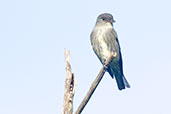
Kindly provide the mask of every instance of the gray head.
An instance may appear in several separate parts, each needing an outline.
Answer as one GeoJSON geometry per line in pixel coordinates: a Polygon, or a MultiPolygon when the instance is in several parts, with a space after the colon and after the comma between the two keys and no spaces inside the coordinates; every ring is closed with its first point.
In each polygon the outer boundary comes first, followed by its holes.
{"type": "Polygon", "coordinates": [[[111,23],[113,26],[113,23],[116,21],[114,20],[112,15],[108,13],[102,13],[104,14],[100,14],[97,19],[96,24],[100,23],[101,24],[111,23]]]}

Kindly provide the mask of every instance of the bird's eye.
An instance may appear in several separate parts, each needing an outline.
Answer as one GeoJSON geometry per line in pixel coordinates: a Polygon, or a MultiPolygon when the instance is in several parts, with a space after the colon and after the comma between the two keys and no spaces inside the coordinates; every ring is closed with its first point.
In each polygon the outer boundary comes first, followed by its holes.
{"type": "Polygon", "coordinates": [[[102,18],[103,22],[105,19],[106,18],[102,18]]]}

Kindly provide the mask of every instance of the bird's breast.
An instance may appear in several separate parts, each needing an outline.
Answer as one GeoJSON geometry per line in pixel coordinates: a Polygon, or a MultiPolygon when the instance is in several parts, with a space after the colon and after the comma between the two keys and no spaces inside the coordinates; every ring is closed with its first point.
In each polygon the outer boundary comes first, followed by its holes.
{"type": "Polygon", "coordinates": [[[94,34],[95,42],[94,47],[97,55],[98,55],[102,62],[103,62],[110,56],[111,52],[114,52],[112,51],[118,52],[118,47],[116,41],[116,35],[114,35],[111,33],[112,29],[111,27],[97,27],[94,32],[97,34],[94,34]]]}
{"type": "Polygon", "coordinates": [[[100,27],[97,31],[96,38],[98,39],[96,39],[98,43],[96,44],[98,44],[99,56],[102,56],[100,57],[104,59],[102,60],[105,60],[110,56],[111,52],[109,45],[110,47],[109,38],[108,40],[107,35],[108,29],[102,28],[100,30],[100,27]]]}

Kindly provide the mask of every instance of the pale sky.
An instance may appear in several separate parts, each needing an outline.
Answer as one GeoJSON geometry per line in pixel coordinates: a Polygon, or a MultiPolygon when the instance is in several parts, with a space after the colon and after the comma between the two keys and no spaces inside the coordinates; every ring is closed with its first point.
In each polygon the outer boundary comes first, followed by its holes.
{"type": "Polygon", "coordinates": [[[0,114],[61,114],[62,110],[65,79],[66,75],[65,71],[64,48],[70,50],[71,56],[71,61],[72,69],[76,77],[76,84],[74,100],[74,111],[78,107],[99,71],[102,66],[92,49],[90,42],[90,34],[94,26],[97,16],[102,13],[111,13],[116,21],[114,27],[119,37],[123,59],[124,73],[132,88],[121,91],[117,89],[116,83],[107,72],[87,105],[81,114],[167,114],[171,114],[171,82],[171,43],[171,0],[122,0],[118,1],[114,0],[85,0],[87,1],[75,0],[70,1],[64,0],[1,0],[0,3],[0,114]]]}

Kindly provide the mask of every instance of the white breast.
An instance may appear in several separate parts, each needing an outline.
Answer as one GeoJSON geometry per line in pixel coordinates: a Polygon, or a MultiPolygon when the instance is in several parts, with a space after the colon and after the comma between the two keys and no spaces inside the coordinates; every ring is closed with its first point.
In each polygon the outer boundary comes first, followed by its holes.
{"type": "Polygon", "coordinates": [[[103,47],[100,49],[101,56],[102,54],[105,59],[108,58],[111,53],[108,46],[107,45],[104,38],[104,34],[106,34],[106,32],[110,29],[112,29],[112,27],[110,24],[108,25],[97,27],[95,29],[97,33],[96,34],[96,38],[98,39],[96,39],[99,43],[99,47],[103,47]]]}

